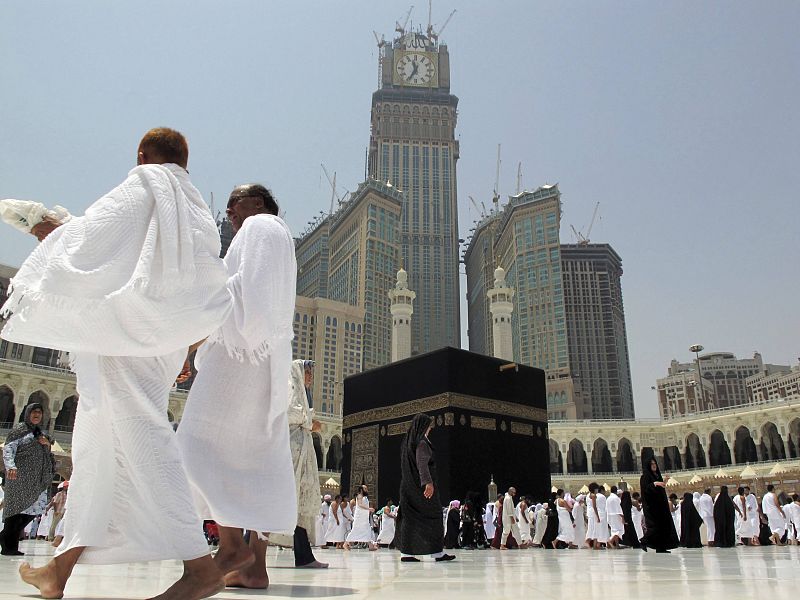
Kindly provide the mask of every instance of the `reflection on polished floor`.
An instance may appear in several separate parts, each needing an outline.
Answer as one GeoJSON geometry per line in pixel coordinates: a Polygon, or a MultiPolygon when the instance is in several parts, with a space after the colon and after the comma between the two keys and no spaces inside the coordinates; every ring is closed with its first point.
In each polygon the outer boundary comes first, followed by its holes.
{"type": "MultiPolygon", "coordinates": [[[[741,597],[746,598],[795,599],[800,581],[800,547],[737,548],[732,549],[677,550],[667,556],[633,550],[594,552],[589,550],[458,551],[458,561],[446,563],[401,564],[395,551],[316,551],[318,558],[331,564],[328,571],[294,570],[291,552],[271,548],[269,556],[271,585],[268,591],[226,591],[217,598],[251,598],[261,596],[280,598],[338,598],[342,600],[412,598],[416,596],[468,599],[507,598],[519,596],[564,600],[570,598],[585,600],[615,598],[643,598],[681,600],[689,594],[707,598],[741,597]]],[[[67,588],[65,599],[142,599],[159,593],[181,574],[180,563],[165,562],[114,566],[78,566],[67,588]]],[[[36,590],[21,583],[16,572],[21,560],[2,557],[0,561],[0,600],[31,598],[36,590]]],[[[20,546],[34,566],[42,566],[53,552],[45,542],[25,542],[20,546]]]]}

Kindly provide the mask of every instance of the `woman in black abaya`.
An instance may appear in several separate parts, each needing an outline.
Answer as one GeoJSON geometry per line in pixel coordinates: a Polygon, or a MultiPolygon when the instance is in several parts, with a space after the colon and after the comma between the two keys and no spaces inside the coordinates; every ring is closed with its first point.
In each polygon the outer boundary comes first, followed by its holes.
{"type": "Polygon", "coordinates": [[[736,544],[735,527],[735,506],[731,498],[728,493],[728,487],[723,485],[715,502],[713,511],[715,527],[714,547],[734,547],[736,544]]]}
{"type": "Polygon", "coordinates": [[[401,449],[401,470],[400,501],[397,520],[397,534],[396,545],[402,554],[401,562],[419,562],[417,555],[430,555],[438,561],[448,561],[456,558],[443,553],[444,528],[441,504],[436,483],[436,469],[433,446],[427,437],[433,425],[433,418],[424,414],[418,414],[414,418],[403,441],[401,449]]]}
{"type": "Polygon", "coordinates": [[[545,505],[547,518],[547,524],[544,535],[542,539],[542,544],[545,549],[556,549],[554,544],[558,535],[558,530],[559,526],[558,521],[556,499],[556,494],[552,493],[550,498],[545,505]]]}
{"type": "Polygon", "coordinates": [[[680,523],[681,523],[680,546],[687,548],[702,548],[702,543],[700,533],[700,529],[703,522],[701,517],[694,504],[693,495],[687,492],[683,497],[680,508],[681,514],[680,523]]]}
{"type": "Polygon", "coordinates": [[[670,549],[678,547],[678,539],[671,515],[671,511],[663,479],[655,459],[651,459],[645,464],[643,474],[640,479],[640,485],[642,497],[645,526],[645,532],[641,548],[646,551],[648,546],[655,549],[659,553],[668,553],[670,549]]]}
{"type": "Polygon", "coordinates": [[[633,523],[632,512],[633,507],[631,493],[626,490],[621,497],[621,507],[623,512],[624,522],[624,532],[621,544],[629,547],[638,548],[641,546],[633,523]]]}

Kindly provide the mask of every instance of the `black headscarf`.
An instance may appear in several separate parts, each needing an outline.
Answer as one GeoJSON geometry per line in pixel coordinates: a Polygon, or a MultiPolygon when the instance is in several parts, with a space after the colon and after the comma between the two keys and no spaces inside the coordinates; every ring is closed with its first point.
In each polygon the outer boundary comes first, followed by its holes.
{"type": "Polygon", "coordinates": [[[42,431],[39,425],[34,425],[31,421],[31,413],[35,410],[40,410],[44,415],[44,409],[42,403],[34,402],[27,405],[24,410],[22,421],[9,432],[5,443],[11,442],[17,439],[24,437],[31,432],[36,439],[42,435],[42,431]]]}
{"type": "Polygon", "coordinates": [[[714,545],[717,547],[734,547],[736,543],[735,538],[735,508],[732,500],[728,493],[728,486],[721,486],[720,491],[715,503],[713,512],[715,525],[714,545]]]}
{"type": "Polygon", "coordinates": [[[431,499],[424,498],[424,488],[420,486],[420,475],[416,457],[417,447],[421,444],[428,444],[432,450],[432,445],[425,435],[434,420],[426,414],[419,414],[414,417],[402,444],[400,462],[401,471],[400,498],[396,529],[396,545],[403,553],[413,555],[435,554],[443,549],[444,526],[438,488],[436,484],[435,463],[432,452],[428,465],[434,482],[434,493],[431,499]]]}
{"type": "Polygon", "coordinates": [[[678,538],[671,515],[671,511],[665,489],[654,483],[663,482],[663,478],[658,467],[657,460],[651,459],[643,465],[643,473],[640,479],[640,483],[645,529],[645,535],[642,541],[645,545],[660,550],[665,550],[677,547],[678,543],[678,538]],[[651,466],[654,462],[656,466],[655,471],[651,470],[651,466]]]}
{"type": "Polygon", "coordinates": [[[700,548],[702,545],[700,534],[700,528],[702,524],[702,518],[695,507],[692,494],[687,492],[683,496],[683,500],[680,507],[681,513],[681,522],[680,543],[682,547],[691,548],[700,548]]]}
{"type": "Polygon", "coordinates": [[[417,414],[412,421],[404,441],[404,450],[411,453],[415,462],[416,460],[416,450],[418,445],[426,435],[428,429],[433,422],[433,418],[426,414],[417,414]]]}

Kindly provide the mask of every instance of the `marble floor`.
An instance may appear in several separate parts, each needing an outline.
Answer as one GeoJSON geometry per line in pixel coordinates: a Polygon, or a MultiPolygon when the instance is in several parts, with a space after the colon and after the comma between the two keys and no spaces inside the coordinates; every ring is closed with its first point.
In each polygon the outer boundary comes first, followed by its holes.
{"type": "MultiPolygon", "coordinates": [[[[796,599],[800,582],[800,547],[739,548],[733,549],[676,550],[668,556],[631,550],[595,552],[586,550],[463,551],[456,552],[459,560],[449,563],[400,564],[398,553],[391,551],[317,551],[318,558],[331,563],[328,571],[295,570],[291,552],[271,547],[269,557],[271,584],[268,591],[224,591],[218,598],[249,598],[261,596],[278,598],[413,599],[419,593],[425,597],[470,599],[505,598],[527,596],[543,599],[608,600],[634,598],[682,600],[690,595],[703,598],[745,598],[796,599]]],[[[64,596],[69,599],[140,599],[159,593],[180,575],[180,563],[167,562],[112,566],[78,566],[64,596]]],[[[21,583],[16,572],[21,560],[0,556],[0,600],[33,598],[35,590],[21,583]]],[[[42,565],[53,552],[44,542],[25,542],[20,546],[34,566],[42,565]]]]}

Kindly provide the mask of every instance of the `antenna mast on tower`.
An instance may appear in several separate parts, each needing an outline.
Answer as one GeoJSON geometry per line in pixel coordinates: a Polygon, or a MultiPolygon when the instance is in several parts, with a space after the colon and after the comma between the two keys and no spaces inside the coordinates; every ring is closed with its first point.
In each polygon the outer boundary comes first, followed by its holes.
{"type": "Polygon", "coordinates": [[[501,161],[501,144],[498,143],[497,153],[496,172],[496,177],[493,197],[492,201],[494,205],[494,211],[499,213],[499,201],[500,197],[499,190],[499,184],[501,161]]]}

